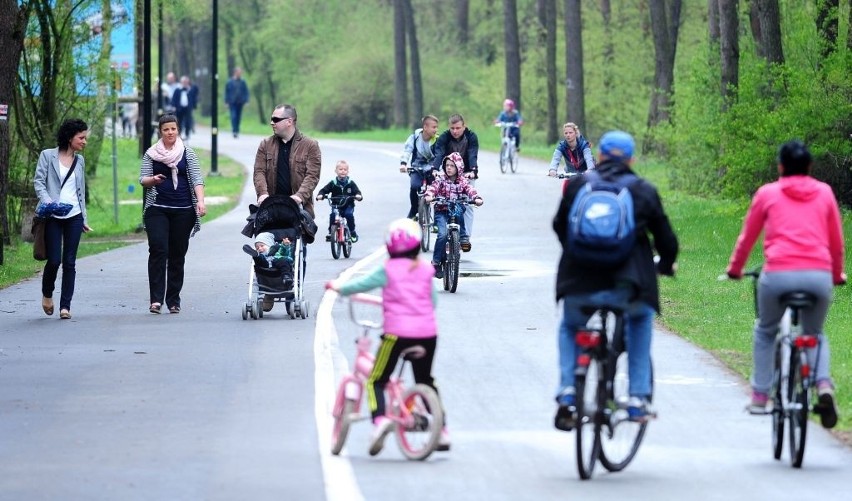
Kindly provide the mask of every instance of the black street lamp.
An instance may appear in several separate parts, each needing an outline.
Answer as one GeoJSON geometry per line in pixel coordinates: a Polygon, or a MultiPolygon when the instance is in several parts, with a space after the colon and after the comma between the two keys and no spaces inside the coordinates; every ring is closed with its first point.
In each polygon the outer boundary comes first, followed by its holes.
{"type": "Polygon", "coordinates": [[[150,146],[153,133],[152,124],[152,104],[151,81],[151,0],[144,0],[143,5],[143,39],[144,49],[142,69],[143,73],[142,78],[143,83],[142,130],[142,136],[140,140],[142,154],[150,146]]]}

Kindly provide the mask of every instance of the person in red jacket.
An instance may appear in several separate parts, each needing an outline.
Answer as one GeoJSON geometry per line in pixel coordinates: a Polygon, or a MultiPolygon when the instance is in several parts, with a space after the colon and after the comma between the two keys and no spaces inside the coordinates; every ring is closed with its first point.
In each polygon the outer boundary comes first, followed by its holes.
{"type": "Polygon", "coordinates": [[[796,290],[808,291],[818,299],[814,307],[803,311],[800,320],[805,332],[818,334],[821,340],[818,348],[810,349],[809,358],[816,359],[816,372],[818,400],[815,411],[820,414],[822,426],[833,428],[837,421],[833,384],[829,374],[830,354],[828,339],[822,330],[832,297],[832,286],[844,284],[846,280],[844,269],[844,243],[841,218],[836,199],[830,187],[810,176],[812,155],[801,141],[789,141],[780,147],[778,157],[779,180],[762,186],[755,194],[732,253],[727,270],[728,276],[735,279],[741,278],[750,252],[760,234],[764,233],[764,262],[758,282],[758,309],[760,317],[754,328],[753,352],[752,395],[749,411],[756,414],[764,414],[772,379],[774,341],[785,309],[778,300],[785,293],[796,290]]]}

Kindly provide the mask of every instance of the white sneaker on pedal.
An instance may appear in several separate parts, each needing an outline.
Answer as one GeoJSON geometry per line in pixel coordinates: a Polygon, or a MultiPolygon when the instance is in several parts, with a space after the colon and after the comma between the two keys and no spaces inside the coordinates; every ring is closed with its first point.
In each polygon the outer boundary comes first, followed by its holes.
{"type": "Polygon", "coordinates": [[[374,456],[381,452],[385,438],[391,431],[394,425],[393,421],[386,417],[382,416],[375,421],[369,449],[369,455],[374,456]]]}

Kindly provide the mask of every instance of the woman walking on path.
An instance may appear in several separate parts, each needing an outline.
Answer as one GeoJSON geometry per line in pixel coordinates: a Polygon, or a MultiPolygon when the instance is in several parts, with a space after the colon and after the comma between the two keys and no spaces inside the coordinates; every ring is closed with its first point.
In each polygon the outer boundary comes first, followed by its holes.
{"type": "Polygon", "coordinates": [[[60,300],[60,319],[71,319],[70,306],[75,287],[76,271],[76,257],[82,233],[92,231],[88,225],[85,201],[85,177],[84,158],[78,154],[87,144],[88,126],[82,119],[68,119],[62,123],[57,133],[57,147],[41,151],[34,178],[35,192],[41,204],[53,203],[70,205],[70,210],[61,215],[55,213],[47,218],[45,229],[45,239],[47,258],[42,277],[42,308],[47,315],[52,315],[54,311],[53,293],[60,263],[63,267],[60,300]]]}
{"type": "Polygon", "coordinates": [[[143,212],[143,224],[148,237],[149,248],[148,271],[150,294],[149,312],[159,314],[164,302],[171,313],[179,313],[181,308],[181,291],[184,279],[184,265],[190,237],[200,230],[200,218],[206,214],[204,195],[204,184],[198,158],[193,150],[185,146],[179,135],[178,121],[174,115],[164,115],[159,120],[160,140],[146,151],[142,159],[139,182],[146,190],[143,212]]]}

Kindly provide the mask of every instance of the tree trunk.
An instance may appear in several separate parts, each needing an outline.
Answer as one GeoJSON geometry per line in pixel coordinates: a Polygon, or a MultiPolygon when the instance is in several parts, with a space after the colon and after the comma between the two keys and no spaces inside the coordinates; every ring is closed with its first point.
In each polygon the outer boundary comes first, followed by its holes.
{"type": "Polygon", "coordinates": [[[783,64],[784,62],[781,33],[779,7],[778,0],[752,0],[751,8],[752,20],[751,24],[754,37],[757,43],[758,49],[758,54],[772,64],[783,64]]]}
{"type": "MultiPolygon", "coordinates": [[[[837,45],[839,14],[839,0],[816,0],[818,10],[816,21],[817,29],[821,39],[821,55],[823,60],[832,54],[836,49],[837,45]]],[[[847,37],[847,45],[852,44],[852,40],[847,37]]],[[[850,6],[850,20],[852,20],[852,6],[850,6]]],[[[852,27],[848,30],[852,33],[852,27]]]]}
{"type": "Polygon", "coordinates": [[[548,144],[556,143],[559,139],[558,110],[557,81],[556,54],[556,0],[536,0],[537,12],[541,28],[540,32],[539,43],[545,47],[545,74],[547,94],[546,107],[546,140],[548,144]]]}
{"type": "Polygon", "coordinates": [[[505,73],[506,95],[509,98],[514,100],[516,104],[516,109],[521,109],[521,61],[520,46],[517,15],[517,5],[516,0],[503,0],[504,12],[504,36],[505,58],[505,73]]]}
{"type": "Polygon", "coordinates": [[[721,87],[721,94],[725,101],[724,109],[736,99],[738,84],[739,45],[738,40],[738,0],[719,0],[720,31],[721,87]]]}
{"type": "Polygon", "coordinates": [[[394,127],[404,127],[408,124],[407,101],[406,40],[404,8],[403,0],[394,0],[393,4],[394,14],[394,112],[394,127]]]}
{"type": "Polygon", "coordinates": [[[603,22],[604,37],[605,39],[603,51],[603,87],[606,92],[612,89],[614,78],[614,57],[615,51],[613,42],[612,17],[611,4],[610,0],[600,0],[600,6],[603,22]]]}
{"type": "Polygon", "coordinates": [[[718,0],[707,0],[708,10],[708,37],[711,44],[715,44],[719,43],[720,37],[720,31],[719,8],[718,0]]]}
{"type": "MultiPolygon", "coordinates": [[[[670,38],[672,31],[676,34],[677,30],[671,30],[670,24],[677,24],[679,19],[667,19],[666,0],[650,0],[649,5],[650,19],[654,42],[655,54],[655,67],[654,88],[652,94],[647,124],[649,128],[670,120],[669,110],[673,84],[673,69],[675,45],[670,38]]],[[[677,4],[680,0],[669,0],[677,4]]],[[[675,11],[679,13],[679,8],[675,11]]]]}
{"type": "Polygon", "coordinates": [[[456,13],[458,41],[461,46],[467,45],[469,38],[468,34],[469,32],[469,0],[456,0],[456,13]]]}
{"type": "Polygon", "coordinates": [[[580,0],[564,0],[566,59],[566,115],[569,121],[574,122],[581,130],[585,130],[584,93],[583,64],[581,8],[580,0]]]}
{"type": "Polygon", "coordinates": [[[411,71],[411,75],[413,99],[411,109],[413,117],[409,117],[409,123],[415,128],[420,122],[420,118],[424,116],[423,93],[423,87],[419,53],[419,47],[416,30],[416,25],[411,0],[403,0],[406,21],[405,25],[409,44],[409,48],[411,71]]]}
{"type": "Polygon", "coordinates": [[[0,234],[0,264],[3,264],[3,246],[11,244],[11,231],[8,210],[9,184],[9,170],[11,154],[11,121],[19,118],[12,116],[12,107],[18,76],[18,63],[22,54],[25,30],[31,4],[17,0],[0,0],[0,60],[5,62],[0,69],[0,104],[3,108],[0,112],[0,234]]]}

